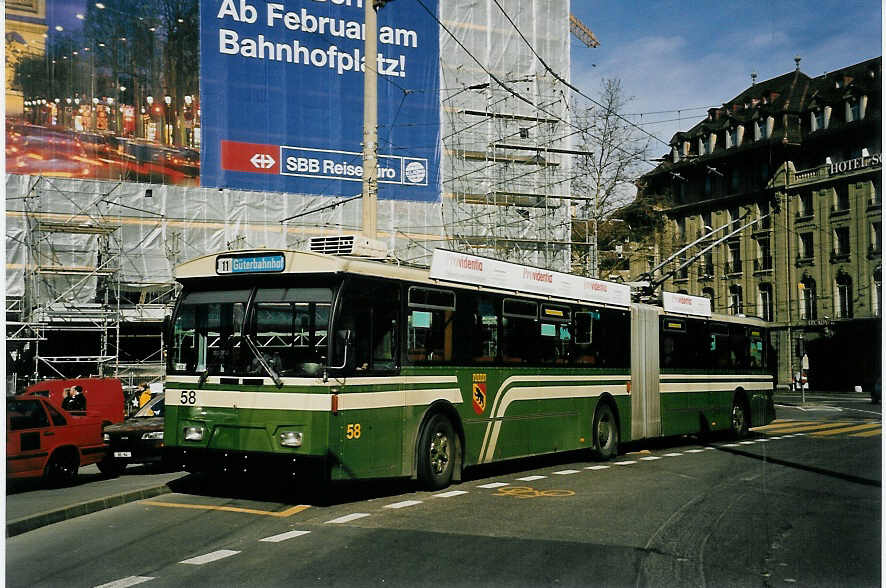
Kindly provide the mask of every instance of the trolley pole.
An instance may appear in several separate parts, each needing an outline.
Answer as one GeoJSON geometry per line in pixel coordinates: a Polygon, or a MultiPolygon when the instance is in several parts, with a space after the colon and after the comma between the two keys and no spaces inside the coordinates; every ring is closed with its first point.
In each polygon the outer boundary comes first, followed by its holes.
{"type": "Polygon", "coordinates": [[[377,117],[377,14],[374,1],[364,1],[365,15],[364,66],[363,152],[362,189],[362,224],[364,237],[375,240],[377,232],[377,205],[378,191],[377,158],[378,138],[377,117]]]}

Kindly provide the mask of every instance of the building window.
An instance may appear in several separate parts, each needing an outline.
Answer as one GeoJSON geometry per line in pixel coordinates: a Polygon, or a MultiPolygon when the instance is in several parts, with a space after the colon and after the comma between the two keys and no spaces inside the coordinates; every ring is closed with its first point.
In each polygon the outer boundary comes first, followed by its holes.
{"type": "Polygon", "coordinates": [[[703,269],[704,275],[708,276],[713,277],[714,273],[713,251],[708,251],[703,254],[703,269]]]}
{"type": "Polygon", "coordinates": [[[799,310],[801,319],[812,320],[817,318],[816,284],[814,279],[806,275],[799,285],[800,293],[800,306],[799,310]]]}
{"type": "Polygon", "coordinates": [[[771,270],[773,265],[772,261],[770,245],[770,239],[767,237],[758,239],[757,243],[759,251],[759,258],[755,262],[755,270],[761,271],[762,270],[771,270]]]}
{"type": "Polygon", "coordinates": [[[823,110],[818,110],[813,113],[813,131],[821,130],[825,128],[825,116],[823,110]]]}
{"type": "Polygon", "coordinates": [[[840,272],[835,281],[835,311],[838,318],[850,318],[853,316],[852,293],[852,281],[848,274],[844,272],[840,272]]]}
{"type": "Polygon", "coordinates": [[[737,230],[741,226],[740,219],[740,212],[737,206],[728,209],[728,213],[730,225],[729,230],[731,232],[737,230]]]}
{"type": "Polygon", "coordinates": [[[874,275],[872,281],[873,286],[872,291],[872,298],[871,305],[874,316],[881,316],[881,302],[882,298],[881,281],[878,275],[874,275]]]}
{"type": "Polygon", "coordinates": [[[799,235],[799,257],[802,259],[814,259],[813,238],[813,232],[806,232],[799,235]]]}
{"type": "Polygon", "coordinates": [[[881,180],[882,179],[878,178],[872,181],[872,191],[870,201],[871,205],[877,205],[881,204],[881,180]]]}
{"type": "Polygon", "coordinates": [[[799,194],[799,205],[798,216],[802,217],[813,216],[814,214],[812,192],[803,192],[799,194]]]}
{"type": "Polygon", "coordinates": [[[768,230],[771,226],[771,218],[770,214],[771,210],[770,205],[768,201],[763,201],[758,204],[758,218],[760,219],[757,224],[758,230],[768,230]]]}
{"type": "Polygon", "coordinates": [[[833,248],[834,254],[842,256],[850,254],[850,235],[848,227],[838,227],[833,229],[834,249],[833,248]]]}
{"type": "Polygon", "coordinates": [[[737,147],[737,134],[736,129],[732,128],[726,130],[726,148],[737,147]]]}
{"type": "Polygon", "coordinates": [[[881,222],[872,222],[871,225],[871,235],[870,252],[873,254],[880,254],[882,245],[881,238],[881,222]]]}
{"type": "Polygon", "coordinates": [[[711,310],[714,311],[715,309],[714,305],[715,293],[713,288],[707,287],[702,290],[702,295],[707,298],[711,301],[711,310]]]}
{"type": "Polygon", "coordinates": [[[729,290],[729,302],[728,313],[732,315],[740,315],[743,311],[742,287],[738,285],[732,285],[729,290]]]}
{"type": "Polygon", "coordinates": [[[727,274],[736,273],[741,273],[742,269],[740,250],[740,242],[728,243],[727,250],[727,265],[726,272],[727,274]]]}
{"type": "Polygon", "coordinates": [[[685,236],[684,226],[685,228],[684,219],[680,218],[675,220],[675,235],[677,239],[682,241],[685,236]]]}
{"type": "Polygon", "coordinates": [[[700,214],[701,225],[701,234],[707,234],[713,229],[712,224],[712,216],[711,211],[705,211],[700,214]]]}
{"type": "Polygon", "coordinates": [[[773,308],[772,285],[768,283],[759,284],[758,299],[758,303],[760,311],[759,315],[763,320],[770,321],[774,321],[773,308]]]}
{"type": "Polygon", "coordinates": [[[741,175],[739,169],[732,169],[730,176],[730,189],[732,193],[740,191],[741,183],[741,175]]]}
{"type": "Polygon", "coordinates": [[[683,267],[687,260],[687,255],[684,253],[679,256],[678,260],[678,264],[677,268],[682,268],[677,272],[676,279],[681,280],[688,279],[688,266],[683,267]]]}
{"type": "Polygon", "coordinates": [[[850,209],[849,190],[849,184],[845,182],[834,185],[834,211],[846,211],[850,209]]]}

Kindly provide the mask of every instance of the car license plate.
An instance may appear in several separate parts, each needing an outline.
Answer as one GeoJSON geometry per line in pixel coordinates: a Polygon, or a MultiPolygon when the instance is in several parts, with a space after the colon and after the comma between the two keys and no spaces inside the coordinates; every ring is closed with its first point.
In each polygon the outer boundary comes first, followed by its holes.
{"type": "Polygon", "coordinates": [[[117,458],[128,458],[132,456],[131,452],[129,451],[117,451],[119,452],[114,452],[114,457],[117,458]]]}

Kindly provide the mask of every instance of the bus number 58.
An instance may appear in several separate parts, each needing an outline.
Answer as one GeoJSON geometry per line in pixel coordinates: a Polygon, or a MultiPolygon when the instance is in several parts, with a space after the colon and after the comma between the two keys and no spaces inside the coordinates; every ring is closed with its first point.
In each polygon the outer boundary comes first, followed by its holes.
{"type": "Polygon", "coordinates": [[[196,405],[196,391],[181,391],[180,404],[183,405],[196,405]]]}
{"type": "Polygon", "coordinates": [[[358,422],[357,424],[347,424],[346,427],[346,435],[345,435],[347,439],[357,439],[361,437],[361,426],[358,422]]]}

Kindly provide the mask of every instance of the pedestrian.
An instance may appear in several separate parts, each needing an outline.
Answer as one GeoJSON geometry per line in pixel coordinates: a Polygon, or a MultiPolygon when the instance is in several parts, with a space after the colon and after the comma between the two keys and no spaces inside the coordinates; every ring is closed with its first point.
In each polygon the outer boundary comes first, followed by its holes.
{"type": "Polygon", "coordinates": [[[63,399],[61,403],[61,408],[67,411],[73,410],[72,405],[73,400],[70,386],[63,389],[63,399]]]}
{"type": "Polygon", "coordinates": [[[139,400],[139,407],[142,407],[150,401],[151,397],[150,387],[147,383],[143,383],[140,385],[139,400]]]}
{"type": "Polygon", "coordinates": [[[71,411],[86,411],[86,405],[87,403],[85,393],[81,385],[75,385],[71,393],[71,411]]]}

